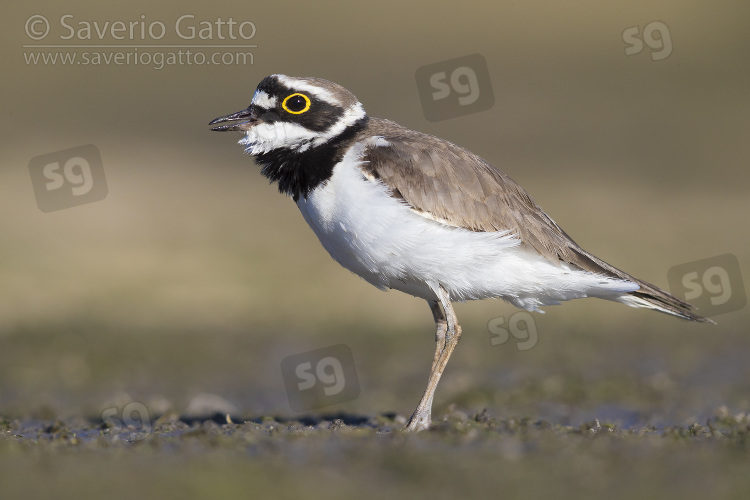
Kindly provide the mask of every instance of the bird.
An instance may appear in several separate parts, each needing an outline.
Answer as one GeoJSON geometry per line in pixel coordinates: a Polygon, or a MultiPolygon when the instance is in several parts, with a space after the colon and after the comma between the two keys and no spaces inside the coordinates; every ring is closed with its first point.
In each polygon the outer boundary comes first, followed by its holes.
{"type": "Polygon", "coordinates": [[[369,116],[355,95],[337,83],[320,78],[274,74],[261,79],[247,108],[210,121],[212,131],[241,131],[239,143],[260,167],[261,174],[277,185],[279,192],[292,198],[309,226],[335,261],[381,290],[394,289],[427,301],[435,323],[435,350],[426,389],[404,430],[419,431],[430,428],[434,393],[462,333],[452,302],[498,298],[529,311],[544,312],[539,308],[589,296],[606,299],[634,307],[651,309],[687,320],[710,323],[714,321],[696,314],[694,306],[653,285],[629,275],[584,250],[546,214],[520,185],[481,157],[449,141],[399,125],[390,120],[369,116]]]}

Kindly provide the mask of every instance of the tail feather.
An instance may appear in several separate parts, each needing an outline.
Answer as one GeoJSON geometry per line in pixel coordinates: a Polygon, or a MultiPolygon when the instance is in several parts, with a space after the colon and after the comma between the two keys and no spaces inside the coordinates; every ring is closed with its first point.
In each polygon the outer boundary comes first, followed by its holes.
{"type": "Polygon", "coordinates": [[[579,260],[576,264],[590,271],[602,273],[639,284],[640,289],[626,293],[610,299],[630,306],[647,308],[692,321],[715,324],[713,320],[699,315],[694,312],[696,308],[692,305],[651,284],[636,278],[614,267],[582,249],[576,245],[574,251],[578,254],[579,260]]]}
{"type": "Polygon", "coordinates": [[[649,288],[659,292],[655,294],[650,291],[643,291],[643,289],[625,294],[615,299],[617,301],[631,307],[641,307],[651,309],[684,319],[698,322],[716,324],[713,320],[694,313],[695,307],[688,303],[683,301],[652,285],[644,283],[649,288]]]}

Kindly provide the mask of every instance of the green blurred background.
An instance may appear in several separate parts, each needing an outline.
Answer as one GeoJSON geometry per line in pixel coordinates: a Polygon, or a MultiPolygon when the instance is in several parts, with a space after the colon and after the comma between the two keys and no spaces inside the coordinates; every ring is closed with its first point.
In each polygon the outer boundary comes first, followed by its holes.
{"type": "MultiPolygon", "coordinates": [[[[208,120],[246,107],[259,80],[272,73],[329,78],[352,90],[370,113],[451,140],[483,156],[524,186],[551,216],[586,249],[630,273],[666,288],[669,267],[725,253],[735,254],[746,272],[750,256],[747,225],[750,142],[749,4],[741,1],[595,2],[218,2],[131,2],[115,6],[76,1],[5,3],[2,19],[4,121],[0,181],[0,414],[22,417],[96,416],[110,405],[142,400],[155,415],[170,410],[183,414],[202,393],[239,415],[296,415],[288,408],[279,364],[285,356],[340,343],[351,346],[361,384],[360,398],[325,410],[373,415],[382,412],[410,413],[422,392],[433,353],[433,324],[425,303],[397,292],[381,293],[331,261],[290,200],[280,196],[236,143],[239,135],[208,132],[208,120]],[[163,21],[169,32],[161,44],[228,43],[220,40],[187,42],[176,37],[171,26],[180,15],[193,14],[196,20],[250,20],[256,25],[252,65],[97,66],[28,64],[24,24],[31,15],[43,15],[53,23],[50,43],[60,43],[59,17],[73,14],[71,21],[163,21]],[[496,102],[489,111],[435,123],[424,119],[414,74],[420,66],[477,52],[487,59],[496,102]],[[91,143],[100,149],[110,194],[102,201],[49,213],[38,210],[27,167],[32,157],[91,143]],[[661,20],[668,26],[674,50],[668,59],[653,61],[648,50],[626,57],[623,30],[661,20]]],[[[750,411],[747,308],[720,316],[716,327],[691,324],[653,312],[592,300],[564,304],[535,317],[540,342],[534,349],[519,352],[512,343],[491,347],[487,321],[516,311],[498,300],[457,306],[465,335],[438,391],[435,403],[437,415],[452,403],[471,412],[487,407],[496,417],[531,416],[572,424],[602,416],[626,425],[690,423],[726,406],[730,412],[750,411]]],[[[124,44],[107,36],[101,43],[124,44]]]]}

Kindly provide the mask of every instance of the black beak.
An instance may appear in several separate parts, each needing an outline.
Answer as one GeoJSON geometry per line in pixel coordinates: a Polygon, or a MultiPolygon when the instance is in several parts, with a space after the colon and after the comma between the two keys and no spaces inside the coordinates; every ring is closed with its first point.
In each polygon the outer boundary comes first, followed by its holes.
{"type": "Polygon", "coordinates": [[[213,125],[224,122],[233,121],[233,123],[212,127],[211,130],[216,131],[247,131],[260,121],[255,115],[254,111],[251,106],[246,109],[224,116],[215,119],[210,122],[209,125],[213,125]],[[249,119],[250,120],[242,121],[240,120],[249,119]]]}

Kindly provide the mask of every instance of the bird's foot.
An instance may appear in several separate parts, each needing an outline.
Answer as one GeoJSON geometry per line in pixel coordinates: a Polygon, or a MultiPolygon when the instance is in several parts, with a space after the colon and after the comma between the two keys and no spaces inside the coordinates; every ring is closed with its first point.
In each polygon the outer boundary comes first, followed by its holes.
{"type": "Polygon", "coordinates": [[[412,432],[416,432],[430,429],[431,421],[431,412],[417,409],[412,416],[404,429],[406,431],[412,432]]]}

